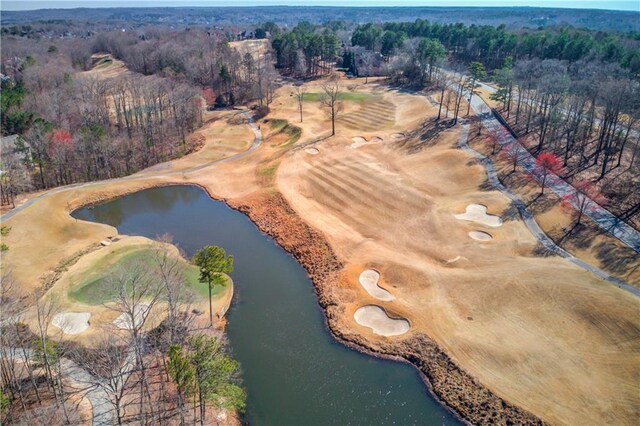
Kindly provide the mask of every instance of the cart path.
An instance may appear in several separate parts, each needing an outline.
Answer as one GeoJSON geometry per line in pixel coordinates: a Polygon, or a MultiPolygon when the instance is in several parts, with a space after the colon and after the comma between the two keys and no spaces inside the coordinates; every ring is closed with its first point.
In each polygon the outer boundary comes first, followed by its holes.
{"type": "MultiPolygon", "coordinates": [[[[494,117],[489,107],[480,96],[474,95],[471,102],[471,107],[487,129],[494,134],[501,146],[508,150],[514,149],[514,145],[519,144],[521,148],[518,163],[531,176],[535,166],[535,157],[494,117]]],[[[595,202],[589,200],[584,210],[584,214],[594,221],[601,229],[609,233],[640,254],[640,232],[629,225],[595,202]]],[[[554,174],[547,176],[546,187],[567,201],[575,208],[577,203],[573,195],[577,192],[574,187],[561,178],[554,174]]],[[[483,87],[491,88],[484,84],[483,87]]]]}
{"type": "Polygon", "coordinates": [[[469,124],[465,124],[463,120],[462,129],[458,144],[462,149],[468,152],[476,158],[484,165],[489,182],[497,189],[513,201],[527,227],[545,248],[575,264],[581,268],[593,273],[599,277],[615,285],[620,288],[640,297],[640,289],[634,287],[628,284],[624,281],[605,272],[577,258],[560,247],[540,228],[533,215],[528,209],[526,203],[517,195],[508,190],[500,181],[496,170],[491,160],[468,145],[469,124]]]}

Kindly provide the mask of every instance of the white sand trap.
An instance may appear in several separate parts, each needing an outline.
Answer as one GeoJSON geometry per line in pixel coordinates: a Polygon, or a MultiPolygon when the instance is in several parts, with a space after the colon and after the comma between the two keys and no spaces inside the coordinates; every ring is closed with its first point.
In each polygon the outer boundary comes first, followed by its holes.
{"type": "Polygon", "coordinates": [[[78,334],[83,332],[89,328],[89,320],[92,314],[85,312],[78,313],[69,312],[59,313],[55,315],[51,324],[59,328],[66,334],[78,334]]]}
{"type": "Polygon", "coordinates": [[[309,154],[310,155],[317,155],[321,152],[316,148],[307,148],[306,150],[305,148],[305,153],[309,154]]]}
{"type": "Polygon", "coordinates": [[[395,336],[405,334],[410,328],[410,324],[408,320],[404,319],[394,319],[389,317],[384,310],[384,309],[376,305],[367,305],[356,310],[354,314],[354,318],[357,323],[363,326],[371,328],[375,334],[386,336],[395,336]]]}
{"type": "MultiPolygon", "coordinates": [[[[151,305],[145,304],[139,304],[134,311],[134,322],[136,326],[140,326],[144,321],[147,315],[151,305]]],[[[112,323],[117,327],[121,329],[132,329],[130,315],[126,313],[121,313],[112,323]]]]}
{"type": "Polygon", "coordinates": [[[394,133],[391,135],[393,139],[398,140],[406,138],[404,133],[394,133]]]}
{"type": "Polygon", "coordinates": [[[461,214],[454,215],[456,219],[475,222],[491,227],[498,227],[502,226],[503,222],[501,218],[497,216],[487,214],[487,207],[483,205],[477,204],[471,204],[466,207],[466,212],[461,214]]]}
{"type": "Polygon", "coordinates": [[[373,143],[379,143],[383,142],[383,138],[376,136],[374,136],[371,140],[370,142],[373,143]]]}
{"type": "Polygon", "coordinates": [[[492,235],[488,233],[481,231],[472,231],[468,233],[469,237],[475,240],[484,242],[492,240],[492,235]]]}
{"type": "Polygon", "coordinates": [[[380,300],[385,301],[391,301],[395,299],[393,295],[379,286],[378,284],[380,276],[378,272],[374,270],[369,269],[362,272],[359,277],[359,281],[363,288],[372,296],[380,300]]]}
{"type": "Polygon", "coordinates": [[[353,143],[351,145],[350,143],[350,148],[355,149],[367,143],[367,141],[364,137],[360,136],[357,136],[352,138],[353,143]]]}
{"type": "Polygon", "coordinates": [[[449,258],[446,262],[447,264],[454,263],[460,260],[468,260],[467,258],[459,255],[454,258],[450,259],[449,258]]]}

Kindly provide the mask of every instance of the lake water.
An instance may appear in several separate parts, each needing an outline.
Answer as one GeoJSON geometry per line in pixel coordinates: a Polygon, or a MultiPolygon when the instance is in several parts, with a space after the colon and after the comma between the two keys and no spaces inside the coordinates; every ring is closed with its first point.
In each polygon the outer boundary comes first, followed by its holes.
{"type": "Polygon", "coordinates": [[[246,420],[254,425],[368,425],[372,424],[423,425],[450,425],[461,424],[429,394],[416,369],[406,364],[374,358],[350,349],[334,341],[327,328],[311,282],[304,269],[269,237],[261,233],[246,216],[211,198],[202,189],[192,186],[175,186],[144,190],[92,208],[82,208],[72,215],[79,219],[109,224],[117,228],[120,234],[140,235],[152,238],[168,233],[176,244],[190,256],[204,245],[219,245],[235,257],[235,270],[231,275],[235,284],[234,300],[228,315],[227,331],[233,356],[241,363],[243,385],[248,393],[246,420]]]}

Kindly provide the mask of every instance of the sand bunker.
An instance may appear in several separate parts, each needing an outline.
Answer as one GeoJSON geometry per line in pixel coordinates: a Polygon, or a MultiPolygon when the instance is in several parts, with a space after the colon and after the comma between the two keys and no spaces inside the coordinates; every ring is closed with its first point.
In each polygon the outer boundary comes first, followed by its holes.
{"type": "Polygon", "coordinates": [[[404,133],[394,133],[391,135],[393,139],[398,140],[406,138],[404,133]]]}
{"type": "Polygon", "coordinates": [[[352,138],[353,143],[351,145],[350,143],[350,148],[355,149],[367,143],[367,141],[364,137],[360,136],[357,136],[352,138]]]}
{"type": "Polygon", "coordinates": [[[390,318],[382,308],[376,305],[368,305],[360,308],[355,311],[354,316],[355,321],[359,324],[372,329],[374,334],[385,336],[395,336],[405,334],[410,328],[410,324],[408,320],[404,319],[398,319],[390,318]]]}
{"type": "Polygon", "coordinates": [[[368,142],[365,137],[359,136],[357,136],[352,138],[353,143],[351,145],[350,143],[350,148],[355,149],[363,145],[374,143],[379,143],[383,142],[383,138],[376,136],[372,137],[368,142]]]}
{"type": "Polygon", "coordinates": [[[362,272],[359,277],[359,281],[362,286],[369,294],[377,299],[384,301],[391,301],[396,298],[390,293],[382,288],[378,286],[380,275],[377,271],[369,269],[362,272]]]}
{"type": "Polygon", "coordinates": [[[85,312],[77,313],[69,312],[64,313],[59,313],[55,315],[51,324],[61,329],[65,334],[78,334],[83,332],[89,328],[89,320],[92,314],[85,312]]]}
{"type": "Polygon", "coordinates": [[[306,150],[305,148],[305,153],[309,154],[310,155],[317,155],[321,152],[316,148],[307,148],[306,150]]]}
{"type": "MultiPolygon", "coordinates": [[[[150,308],[150,305],[146,304],[139,304],[134,311],[134,323],[138,326],[142,325],[146,318],[150,308]]],[[[112,322],[115,326],[121,329],[132,329],[131,320],[130,315],[126,313],[122,313],[112,322]]]]}
{"type": "Polygon", "coordinates": [[[475,240],[480,241],[489,241],[493,238],[491,234],[485,232],[479,231],[472,231],[468,233],[469,237],[475,240]]]}
{"type": "Polygon", "coordinates": [[[466,207],[466,212],[461,214],[454,215],[456,219],[474,222],[482,224],[491,227],[500,227],[503,223],[502,219],[497,216],[487,214],[487,207],[483,205],[477,204],[471,204],[466,207]]]}

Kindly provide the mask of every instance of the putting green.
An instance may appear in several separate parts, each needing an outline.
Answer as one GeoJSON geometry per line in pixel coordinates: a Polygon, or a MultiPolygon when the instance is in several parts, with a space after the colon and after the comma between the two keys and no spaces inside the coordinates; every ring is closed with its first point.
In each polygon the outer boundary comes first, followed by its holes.
{"type": "MultiPolygon", "coordinates": [[[[153,263],[154,248],[141,246],[127,246],[115,250],[96,262],[87,273],[75,280],[78,284],[73,286],[68,293],[70,299],[90,305],[102,304],[113,300],[117,297],[118,289],[112,285],[110,277],[117,274],[118,270],[127,264],[141,262],[152,267],[153,263]]],[[[199,282],[199,271],[197,267],[184,261],[185,267],[185,281],[190,289],[194,290],[196,295],[204,298],[208,297],[208,284],[199,282]]],[[[225,293],[225,285],[214,285],[212,293],[214,299],[225,293]]]]}

